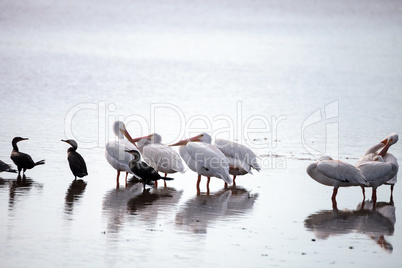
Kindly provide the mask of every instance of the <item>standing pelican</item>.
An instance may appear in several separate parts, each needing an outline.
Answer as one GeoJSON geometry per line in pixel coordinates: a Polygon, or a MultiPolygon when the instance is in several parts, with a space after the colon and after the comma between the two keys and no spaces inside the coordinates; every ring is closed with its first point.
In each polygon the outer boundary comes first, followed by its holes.
{"type": "Polygon", "coordinates": [[[395,177],[398,171],[398,164],[390,162],[385,162],[383,158],[387,151],[391,145],[393,139],[387,139],[386,144],[379,154],[374,153],[370,153],[366,155],[359,159],[355,165],[362,173],[370,184],[370,187],[372,187],[372,198],[375,203],[376,199],[376,189],[381,185],[387,182],[395,177]]]}
{"type": "Polygon", "coordinates": [[[360,186],[369,186],[369,184],[362,174],[359,169],[350,164],[338,160],[334,160],[328,156],[321,156],[317,161],[309,165],[306,170],[309,176],[318,182],[325,185],[334,187],[333,192],[332,198],[333,206],[336,207],[336,197],[339,187],[360,186]]]}
{"type": "Polygon", "coordinates": [[[215,146],[220,150],[221,150],[228,160],[229,162],[229,172],[233,177],[233,183],[235,186],[235,180],[237,175],[243,175],[248,173],[252,174],[251,169],[253,168],[258,171],[262,170],[257,162],[257,158],[253,151],[247,147],[241,144],[222,139],[215,139],[215,146]]]}
{"type": "Polygon", "coordinates": [[[17,173],[17,171],[16,170],[11,168],[9,165],[4,162],[0,160],[0,172],[4,172],[2,171],[6,172],[17,173]]]}
{"type": "MultiPolygon", "coordinates": [[[[162,139],[160,135],[156,133],[150,134],[150,135],[133,139],[131,137],[127,130],[123,130],[122,132],[129,141],[134,144],[137,142],[138,149],[139,149],[143,157],[145,162],[152,167],[158,172],[162,172],[165,173],[165,178],[169,172],[169,174],[179,172],[183,173],[185,169],[180,156],[173,148],[161,143],[162,139]]],[[[157,183],[155,180],[155,186],[157,183]]]]}
{"type": "Polygon", "coordinates": [[[160,179],[167,180],[174,180],[171,178],[165,177],[161,177],[155,169],[150,166],[148,166],[145,162],[141,161],[141,157],[140,153],[136,150],[126,150],[126,152],[131,154],[133,155],[133,159],[129,162],[129,166],[134,175],[138,178],[142,180],[143,186],[144,191],[145,189],[145,185],[156,181],[160,179]]]}
{"type": "Polygon", "coordinates": [[[67,152],[68,156],[67,157],[69,164],[71,170],[76,180],[77,176],[81,178],[88,175],[87,170],[86,164],[82,156],[77,152],[76,151],[78,147],[78,146],[75,140],[70,139],[68,140],[60,140],[67,143],[71,145],[73,147],[68,148],[67,152]]]}
{"type": "Polygon", "coordinates": [[[203,133],[191,138],[182,140],[170,146],[176,146],[181,145],[179,151],[181,156],[191,170],[192,170],[198,174],[197,187],[197,191],[199,194],[199,186],[201,179],[201,175],[208,177],[207,188],[208,190],[209,188],[210,177],[216,177],[222,179],[228,184],[232,183],[229,173],[229,164],[227,159],[223,153],[218,148],[211,144],[211,136],[205,133],[203,133]]]}
{"type": "MultiPolygon", "coordinates": [[[[399,166],[396,158],[391,154],[387,152],[389,147],[396,143],[398,141],[399,137],[397,133],[392,133],[379,143],[371,147],[365,152],[365,156],[372,154],[379,154],[378,151],[379,150],[385,147],[388,141],[389,141],[389,145],[387,149],[383,152],[382,151],[383,156],[382,156],[385,163],[390,163],[395,164],[399,171],[399,166]]],[[[397,180],[397,174],[395,174],[395,176],[383,184],[390,185],[391,191],[391,200],[393,200],[393,193],[394,185],[396,184],[397,180]]]]}
{"type": "Polygon", "coordinates": [[[17,167],[18,169],[18,173],[19,177],[20,175],[21,170],[23,170],[23,174],[24,176],[27,169],[31,169],[37,165],[40,165],[45,164],[45,160],[37,161],[39,162],[34,162],[31,157],[31,156],[25,153],[19,152],[19,150],[17,146],[18,141],[28,140],[28,138],[15,137],[12,141],[12,145],[13,149],[10,157],[11,159],[17,167]]]}
{"type": "Polygon", "coordinates": [[[134,158],[131,154],[126,152],[126,150],[135,150],[135,146],[124,139],[123,131],[126,131],[126,128],[123,122],[119,121],[115,121],[113,125],[113,129],[114,133],[118,138],[110,141],[106,143],[105,148],[105,155],[106,159],[111,166],[117,171],[116,183],[116,187],[119,188],[119,177],[121,171],[126,172],[125,184],[127,187],[127,179],[128,173],[133,173],[129,167],[129,162],[134,158]]]}

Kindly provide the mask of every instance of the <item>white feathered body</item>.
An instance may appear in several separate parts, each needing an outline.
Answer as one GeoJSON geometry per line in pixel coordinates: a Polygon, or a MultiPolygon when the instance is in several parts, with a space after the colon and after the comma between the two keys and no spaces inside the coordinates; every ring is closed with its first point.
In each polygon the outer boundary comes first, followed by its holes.
{"type": "Polygon", "coordinates": [[[161,143],[155,143],[153,144],[148,144],[139,148],[142,149],[142,155],[146,163],[154,168],[157,172],[169,173],[184,172],[185,168],[183,164],[180,156],[173,148],[161,143]]]}
{"type": "Polygon", "coordinates": [[[226,183],[231,184],[232,180],[229,174],[229,165],[228,160],[222,152],[218,148],[213,145],[207,143],[201,142],[190,142],[185,145],[180,147],[179,151],[181,156],[190,169],[199,174],[204,176],[211,177],[215,177],[223,179],[226,183]]]}
{"type": "Polygon", "coordinates": [[[241,144],[222,139],[215,139],[215,145],[229,160],[229,164],[231,168],[230,170],[230,174],[235,175],[243,175],[247,173],[251,173],[252,175],[251,168],[257,169],[255,170],[260,171],[261,169],[257,161],[257,157],[253,151],[247,147],[241,144]]]}
{"type": "Polygon", "coordinates": [[[125,140],[121,139],[117,139],[117,140],[107,142],[105,148],[105,156],[109,164],[115,169],[119,171],[123,171],[128,172],[132,174],[132,172],[129,167],[129,163],[133,158],[133,156],[129,153],[125,152],[125,150],[134,150],[136,149],[132,144],[125,140]]]}
{"type": "Polygon", "coordinates": [[[359,186],[369,186],[369,183],[365,179],[360,170],[352,165],[338,160],[334,160],[329,158],[320,158],[319,160],[309,165],[306,170],[310,177],[320,183],[328,186],[332,186],[336,188],[340,187],[359,186]]]}

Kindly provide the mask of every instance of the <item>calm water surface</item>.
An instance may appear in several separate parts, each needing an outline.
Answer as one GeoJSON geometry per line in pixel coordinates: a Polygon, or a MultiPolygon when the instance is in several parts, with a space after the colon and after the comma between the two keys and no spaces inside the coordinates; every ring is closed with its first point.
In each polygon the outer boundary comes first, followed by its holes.
{"type": "MultiPolygon", "coordinates": [[[[211,265],[240,267],[345,265],[395,267],[402,261],[401,187],[395,186],[394,203],[389,203],[390,191],[388,186],[379,187],[377,209],[373,210],[370,201],[361,210],[361,190],[356,188],[340,189],[337,197],[339,211],[333,211],[330,199],[332,189],[319,184],[308,177],[304,169],[320,154],[326,153],[352,164],[371,146],[393,132],[402,133],[402,122],[396,118],[400,113],[402,74],[402,7],[399,1],[266,1],[186,1],[162,2],[120,1],[112,4],[107,1],[70,1],[66,2],[42,1],[3,1],[0,5],[0,112],[0,160],[10,163],[11,141],[14,136],[28,137],[29,141],[19,143],[20,150],[29,153],[35,161],[46,159],[46,164],[27,171],[26,179],[17,179],[16,174],[0,173],[0,267],[147,267],[151,266],[204,267],[211,265]],[[141,185],[130,183],[116,188],[114,171],[104,159],[104,143],[114,137],[110,126],[116,118],[125,121],[132,137],[158,131],[166,144],[202,131],[247,144],[257,153],[263,166],[263,171],[237,178],[237,187],[224,189],[222,180],[213,179],[208,193],[203,178],[199,197],[195,188],[196,174],[190,170],[173,176],[175,180],[163,186],[143,192],[141,185]],[[90,171],[83,181],[74,182],[66,158],[67,145],[59,139],[75,138],[90,171]]],[[[401,147],[397,143],[390,150],[398,159],[402,158],[401,147]]]]}

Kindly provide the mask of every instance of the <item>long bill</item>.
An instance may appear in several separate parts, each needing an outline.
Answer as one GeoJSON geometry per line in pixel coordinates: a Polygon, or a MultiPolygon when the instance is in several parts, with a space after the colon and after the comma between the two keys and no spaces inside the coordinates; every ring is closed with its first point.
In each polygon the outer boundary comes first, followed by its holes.
{"type": "Polygon", "coordinates": [[[126,129],[122,130],[121,128],[120,130],[121,132],[127,139],[129,141],[138,149],[139,149],[137,145],[136,146],[136,142],[137,142],[143,138],[144,137],[141,137],[133,139],[126,129]]]}
{"type": "Polygon", "coordinates": [[[188,139],[185,139],[179,141],[179,142],[169,145],[170,146],[178,146],[185,145],[189,142],[194,142],[201,141],[199,135],[196,136],[188,139]]]}
{"type": "Polygon", "coordinates": [[[382,150],[380,151],[379,155],[383,157],[384,157],[384,156],[387,152],[389,148],[391,145],[391,141],[389,140],[387,140],[386,144],[382,150]]]}

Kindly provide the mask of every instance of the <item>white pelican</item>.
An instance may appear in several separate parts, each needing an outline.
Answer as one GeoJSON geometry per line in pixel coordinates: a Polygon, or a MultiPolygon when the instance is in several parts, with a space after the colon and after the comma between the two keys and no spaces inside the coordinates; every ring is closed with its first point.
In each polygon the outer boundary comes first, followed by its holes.
{"type": "Polygon", "coordinates": [[[113,129],[114,133],[118,138],[110,141],[106,143],[105,150],[105,156],[108,162],[113,168],[117,170],[116,185],[117,189],[119,186],[119,177],[121,171],[126,172],[125,183],[127,187],[127,179],[128,173],[133,173],[129,167],[129,163],[133,158],[132,154],[126,152],[125,150],[134,150],[136,149],[134,145],[124,139],[122,132],[126,130],[124,123],[120,121],[115,121],[113,125],[113,129]]]}
{"type": "MultiPolygon", "coordinates": [[[[398,166],[393,163],[388,163],[384,162],[383,158],[381,155],[383,151],[381,151],[379,155],[371,154],[365,156],[357,162],[355,166],[360,170],[364,177],[369,183],[369,187],[372,187],[372,198],[375,203],[376,201],[376,189],[381,185],[385,183],[395,176],[398,170],[398,166]]],[[[363,192],[364,194],[364,189],[362,185],[363,192]]]]}
{"type": "MultiPolygon", "coordinates": [[[[399,166],[396,158],[391,154],[387,152],[388,148],[397,142],[399,137],[397,133],[392,133],[379,143],[375,145],[368,149],[365,153],[365,155],[375,154],[379,154],[378,150],[382,149],[387,143],[389,140],[389,147],[384,148],[385,152],[382,152],[384,162],[388,163],[392,163],[396,165],[399,170],[399,166]]],[[[393,193],[394,185],[396,184],[397,180],[397,174],[395,174],[395,176],[383,184],[390,185],[391,191],[391,201],[393,198],[393,193]]]]}
{"type": "Polygon", "coordinates": [[[247,147],[241,144],[222,139],[215,139],[215,146],[223,152],[226,157],[229,161],[229,174],[233,175],[233,185],[235,185],[235,180],[237,175],[243,175],[248,173],[252,174],[251,169],[253,168],[258,171],[262,170],[257,162],[257,158],[253,151],[247,147]]]}
{"type": "Polygon", "coordinates": [[[205,133],[203,133],[191,138],[182,140],[169,146],[176,146],[181,145],[179,151],[181,156],[191,170],[192,170],[198,174],[197,187],[197,193],[200,194],[199,187],[202,175],[208,177],[207,188],[209,193],[209,187],[210,177],[216,177],[222,179],[228,184],[232,183],[229,173],[229,165],[228,160],[222,152],[215,146],[211,144],[211,136],[205,133]]]}
{"type": "MultiPolygon", "coordinates": [[[[135,144],[137,141],[137,146],[140,151],[145,162],[153,168],[158,172],[165,173],[165,178],[169,174],[179,172],[183,173],[185,170],[182,160],[179,154],[172,148],[166,145],[161,143],[162,139],[160,135],[156,133],[150,134],[150,135],[133,139],[131,137],[127,130],[121,131],[131,143],[135,144]]],[[[155,187],[157,184],[155,180],[155,187]]]]}
{"type": "Polygon", "coordinates": [[[336,207],[336,198],[337,192],[339,187],[360,186],[368,186],[370,185],[359,170],[352,165],[338,160],[334,160],[328,156],[321,156],[317,161],[309,165],[306,170],[310,177],[320,183],[325,185],[334,187],[333,191],[332,200],[334,208],[336,207]]]}

